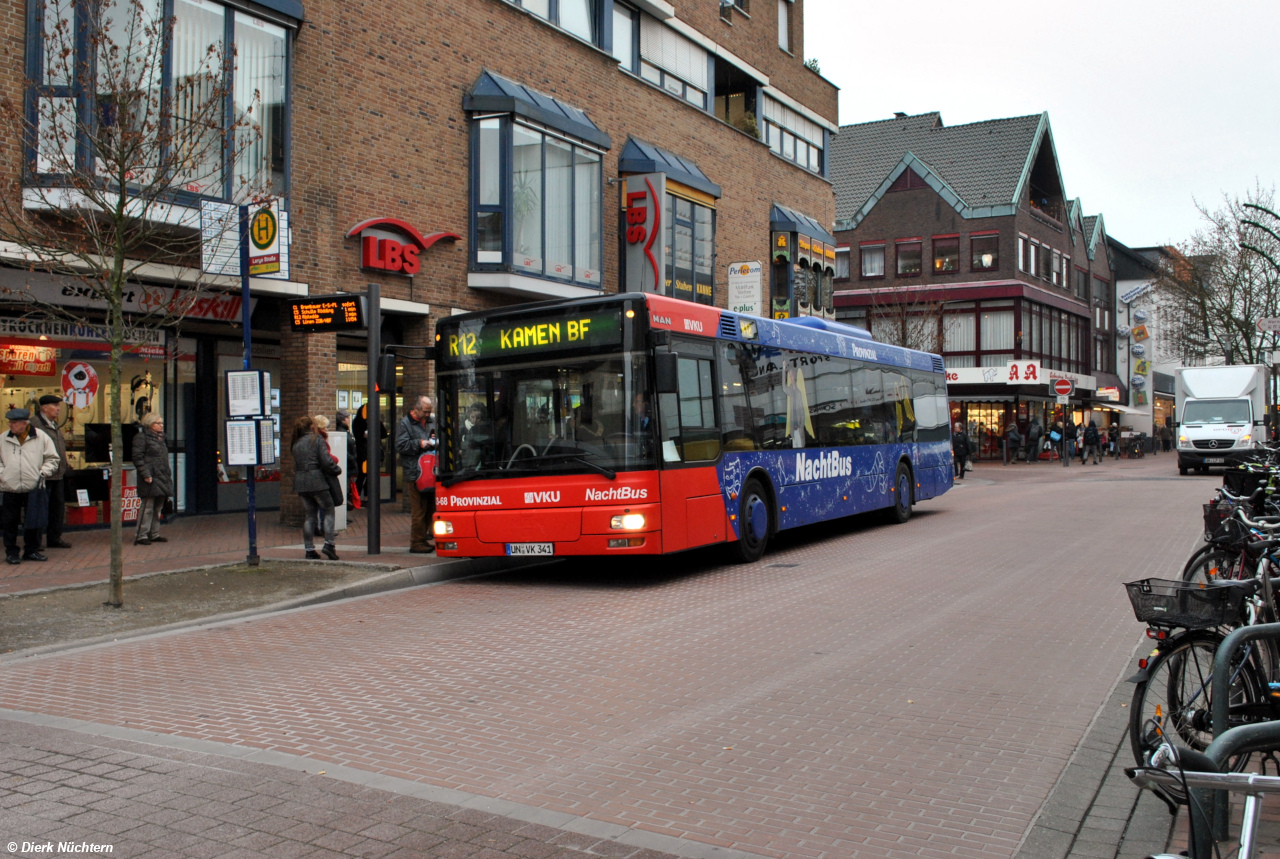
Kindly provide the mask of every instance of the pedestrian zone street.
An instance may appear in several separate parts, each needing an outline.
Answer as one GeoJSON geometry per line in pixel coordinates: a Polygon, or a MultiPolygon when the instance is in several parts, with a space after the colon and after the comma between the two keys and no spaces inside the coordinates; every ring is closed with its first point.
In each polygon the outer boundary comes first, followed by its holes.
{"type": "Polygon", "coordinates": [[[0,663],[0,742],[10,763],[0,765],[0,842],[73,837],[116,845],[116,855],[260,855],[581,856],[800,857],[1015,856],[1099,711],[1131,671],[1144,627],[1135,621],[1121,583],[1151,576],[1174,577],[1199,540],[1200,510],[1219,478],[1178,477],[1173,456],[1090,465],[985,465],[902,527],[863,517],[786,534],[756,565],[733,565],[711,550],[638,564],[575,560],[0,663]],[[333,797],[346,793],[354,808],[431,802],[385,821],[369,810],[361,831],[333,797]],[[107,760],[89,783],[55,775],[75,761],[107,760]],[[110,780],[114,770],[140,773],[145,792],[110,780]],[[478,839],[525,828],[517,842],[478,839]],[[58,742],[80,750],[55,763],[58,742]],[[101,789],[94,806],[76,791],[101,789]]]}

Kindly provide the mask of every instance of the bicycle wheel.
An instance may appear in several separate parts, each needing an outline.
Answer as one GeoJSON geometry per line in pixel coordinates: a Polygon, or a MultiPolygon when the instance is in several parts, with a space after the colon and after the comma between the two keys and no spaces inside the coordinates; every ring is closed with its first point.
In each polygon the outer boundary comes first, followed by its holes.
{"type": "Polygon", "coordinates": [[[1206,583],[1221,578],[1239,578],[1240,553],[1229,551],[1211,544],[1207,544],[1196,551],[1187,562],[1182,572],[1182,580],[1186,582],[1206,583]]]}
{"type": "MultiPolygon", "coordinates": [[[[1149,663],[1145,680],[1137,683],[1131,705],[1129,733],[1132,753],[1138,765],[1146,765],[1151,754],[1163,742],[1204,752],[1213,738],[1211,719],[1212,695],[1212,671],[1215,652],[1225,636],[1215,631],[1195,631],[1179,635],[1149,663]]],[[[1268,720],[1270,711],[1263,674],[1255,650],[1248,649],[1233,665],[1229,704],[1229,726],[1268,720]]],[[[1230,762],[1230,771],[1240,771],[1248,761],[1248,755],[1242,755],[1230,762]]]]}

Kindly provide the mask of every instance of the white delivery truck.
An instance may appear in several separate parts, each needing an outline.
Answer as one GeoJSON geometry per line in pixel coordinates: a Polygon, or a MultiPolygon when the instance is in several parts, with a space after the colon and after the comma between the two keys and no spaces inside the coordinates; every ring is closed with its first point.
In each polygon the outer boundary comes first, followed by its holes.
{"type": "Polygon", "coordinates": [[[1191,467],[1206,473],[1211,466],[1225,466],[1253,457],[1265,443],[1270,418],[1269,373],[1266,365],[1232,365],[1226,366],[1179,368],[1174,371],[1176,384],[1177,446],[1179,473],[1185,475],[1191,467]]]}

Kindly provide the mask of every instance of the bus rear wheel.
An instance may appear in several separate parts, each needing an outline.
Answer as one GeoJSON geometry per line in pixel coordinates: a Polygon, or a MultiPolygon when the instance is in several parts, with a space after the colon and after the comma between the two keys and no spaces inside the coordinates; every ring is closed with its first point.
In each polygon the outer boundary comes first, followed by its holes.
{"type": "Polygon", "coordinates": [[[758,480],[749,479],[744,484],[739,495],[738,527],[739,537],[730,547],[732,557],[738,562],[751,563],[758,561],[765,552],[771,528],[772,513],[768,496],[758,480]]]}
{"type": "Polygon", "coordinates": [[[904,463],[899,463],[894,480],[894,503],[890,511],[892,521],[899,524],[906,523],[912,516],[912,485],[910,468],[904,463]]]}

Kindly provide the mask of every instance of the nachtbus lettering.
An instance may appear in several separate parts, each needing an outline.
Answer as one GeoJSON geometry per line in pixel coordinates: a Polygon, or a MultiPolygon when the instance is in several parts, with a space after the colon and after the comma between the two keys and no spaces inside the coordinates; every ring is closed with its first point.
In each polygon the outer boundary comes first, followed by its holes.
{"type": "Polygon", "coordinates": [[[639,488],[628,486],[621,486],[602,490],[588,488],[585,492],[585,501],[618,501],[641,500],[646,499],[648,494],[647,488],[639,488]]]}
{"type": "Polygon", "coordinates": [[[451,496],[441,497],[438,501],[438,506],[463,507],[492,506],[501,506],[501,496],[491,495],[485,496],[451,496]]]}
{"type": "Polygon", "coordinates": [[[539,492],[528,492],[524,493],[524,501],[526,504],[555,502],[560,502],[560,491],[541,491],[539,492]]]}
{"type": "Polygon", "coordinates": [[[811,457],[804,453],[797,454],[795,476],[796,482],[812,481],[832,477],[848,476],[852,475],[852,456],[841,456],[837,450],[811,457]]]}

